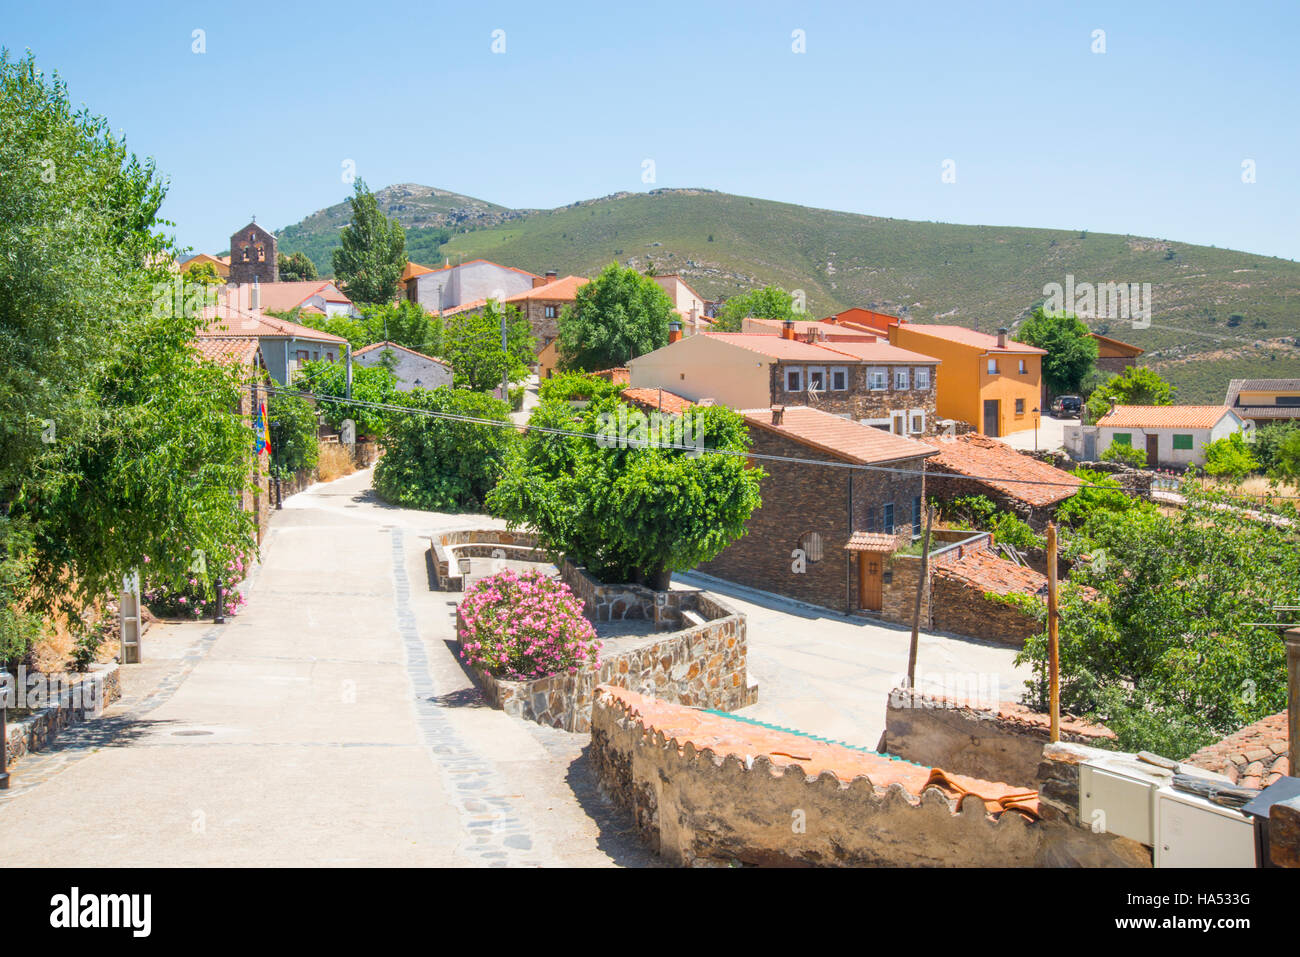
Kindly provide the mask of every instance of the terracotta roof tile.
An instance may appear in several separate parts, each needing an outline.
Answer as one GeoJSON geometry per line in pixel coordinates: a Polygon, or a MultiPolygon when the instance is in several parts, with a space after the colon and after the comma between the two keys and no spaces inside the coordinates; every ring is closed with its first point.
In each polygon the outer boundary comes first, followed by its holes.
{"type": "Polygon", "coordinates": [[[938,577],[945,577],[977,588],[984,592],[991,592],[999,595],[1020,594],[1046,594],[1047,582],[1046,577],[1030,568],[1016,564],[1000,557],[985,549],[976,549],[951,564],[936,568],[934,574],[938,577]]]}
{"type": "Polygon", "coordinates": [[[511,296],[507,298],[505,302],[523,302],[533,300],[558,300],[573,301],[576,297],[576,291],[591,280],[573,274],[511,296]]]}
{"type": "Polygon", "coordinates": [[[614,367],[612,368],[598,371],[591,373],[592,375],[606,380],[616,385],[621,384],[626,384],[630,382],[630,370],[626,367],[614,367]]]}
{"type": "Polygon", "coordinates": [[[1033,506],[1049,505],[1071,497],[1082,483],[1077,477],[1013,449],[998,440],[976,434],[968,434],[960,437],[931,437],[921,440],[939,449],[939,454],[930,461],[929,468],[937,472],[945,472],[971,477],[1008,496],[1033,506]],[[1027,484],[1030,482],[1057,483],[1053,484],[1027,484]]]}
{"type": "Polygon", "coordinates": [[[1097,422],[1097,426],[1121,428],[1183,428],[1208,429],[1217,424],[1231,410],[1221,405],[1121,406],[1117,405],[1097,422]]]}
{"type": "Polygon", "coordinates": [[[444,360],[421,353],[415,350],[390,341],[381,341],[356,350],[352,354],[354,359],[359,356],[367,354],[373,351],[383,349],[400,350],[414,356],[449,367],[451,365],[444,360]]]}
{"type": "Polygon", "coordinates": [[[892,553],[899,547],[898,537],[892,534],[855,531],[844,546],[844,550],[849,551],[892,553]]]}
{"type": "Polygon", "coordinates": [[[925,444],[807,406],[789,406],[784,408],[781,425],[772,425],[771,408],[740,410],[749,424],[848,461],[864,464],[878,464],[933,455],[935,451],[925,444]]]}
{"type": "Polygon", "coordinates": [[[666,390],[654,388],[627,388],[621,394],[622,398],[643,407],[648,410],[656,410],[672,414],[680,414],[695,406],[693,401],[666,390]]]}
{"type": "Polygon", "coordinates": [[[224,363],[250,364],[258,351],[258,339],[250,337],[231,337],[215,338],[199,337],[195,343],[195,347],[200,356],[209,360],[224,363]]]}
{"type": "Polygon", "coordinates": [[[1009,339],[1006,348],[999,347],[997,336],[960,326],[923,324],[904,321],[900,328],[916,333],[979,348],[989,352],[1019,354],[1033,354],[1046,355],[1046,350],[1009,339]]]}
{"type": "Polygon", "coordinates": [[[1185,763],[1227,775],[1233,782],[1244,786],[1262,788],[1291,773],[1287,753],[1289,742],[1287,713],[1283,711],[1244,727],[1220,741],[1203,748],[1187,758],[1185,763]]]}
{"type": "Polygon", "coordinates": [[[345,344],[347,339],[302,325],[262,314],[258,312],[241,310],[222,303],[204,310],[205,326],[198,332],[199,338],[294,338],[329,343],[345,344]]]}

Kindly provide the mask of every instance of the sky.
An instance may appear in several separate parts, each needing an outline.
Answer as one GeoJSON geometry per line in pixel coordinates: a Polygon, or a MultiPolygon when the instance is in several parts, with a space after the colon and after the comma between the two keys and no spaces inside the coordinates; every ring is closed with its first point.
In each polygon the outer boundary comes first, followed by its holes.
{"type": "Polygon", "coordinates": [[[275,230],[346,198],[348,162],[372,188],[412,181],[515,207],[549,208],[621,191],[695,186],[792,203],[896,218],[1126,233],[1300,259],[1300,3],[1014,2],[796,3],[433,3],[277,2],[227,4],[0,0],[0,45],[19,55],[30,48],[42,70],[60,73],[74,101],[107,118],[137,155],[153,157],[171,185],[163,211],[184,247],[216,253],[250,217],[275,230]],[[654,183],[644,182],[645,160],[653,161],[654,183]]]}

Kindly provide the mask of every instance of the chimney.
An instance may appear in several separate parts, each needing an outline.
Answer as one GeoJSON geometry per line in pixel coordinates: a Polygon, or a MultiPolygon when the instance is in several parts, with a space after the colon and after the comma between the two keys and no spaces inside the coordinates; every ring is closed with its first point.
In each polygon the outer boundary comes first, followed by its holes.
{"type": "Polygon", "coordinates": [[[1007,343],[1008,329],[1004,327],[998,329],[998,336],[997,341],[999,349],[1006,349],[1007,343]]]}
{"type": "Polygon", "coordinates": [[[670,321],[669,325],[668,344],[678,342],[682,337],[682,327],[680,321],[670,321]]]}
{"type": "Polygon", "coordinates": [[[532,288],[537,288],[546,284],[550,281],[543,277],[535,276],[532,280],[532,288]]]}
{"type": "Polygon", "coordinates": [[[778,426],[782,424],[784,410],[784,406],[771,406],[771,424],[778,426]]]}
{"type": "Polygon", "coordinates": [[[249,306],[252,311],[257,311],[260,307],[260,286],[257,277],[254,277],[250,292],[249,306]]]}
{"type": "Polygon", "coordinates": [[[558,272],[554,269],[550,269],[545,272],[545,278],[548,283],[555,281],[558,277],[558,272]]]}
{"type": "Polygon", "coordinates": [[[795,333],[795,324],[793,320],[784,320],[782,326],[781,337],[787,339],[792,340],[796,338],[795,333]]]}

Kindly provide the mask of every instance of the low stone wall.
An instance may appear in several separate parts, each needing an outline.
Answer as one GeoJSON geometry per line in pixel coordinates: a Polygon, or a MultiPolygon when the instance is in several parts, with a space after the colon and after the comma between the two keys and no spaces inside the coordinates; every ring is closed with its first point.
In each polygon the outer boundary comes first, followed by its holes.
{"type": "Polygon", "coordinates": [[[702,593],[694,590],[679,590],[658,591],[633,583],[618,583],[610,584],[599,582],[585,569],[563,559],[559,566],[562,579],[583,602],[586,617],[594,623],[640,620],[652,620],[658,630],[669,630],[681,627],[683,609],[693,608],[694,597],[702,593]]]}
{"type": "MultiPolygon", "coordinates": [[[[26,754],[46,749],[63,729],[96,716],[84,707],[84,701],[76,700],[72,687],[63,690],[60,703],[34,712],[27,717],[7,723],[7,760],[11,765],[26,754]]],[[[114,663],[92,665],[86,674],[78,676],[82,682],[96,682],[99,686],[92,699],[98,701],[101,709],[121,698],[120,665],[114,663]]]]}
{"type": "Polygon", "coordinates": [[[678,865],[877,866],[1150,866],[1150,851],[1135,842],[1058,821],[1030,820],[1013,810],[991,815],[984,796],[1014,790],[993,782],[966,779],[960,783],[972,792],[957,799],[937,787],[927,787],[929,769],[785,732],[754,728],[732,719],[684,709],[621,689],[599,688],[594,702],[591,757],[603,791],[631,812],[642,838],[659,854],[678,865]]]}
{"type": "Polygon", "coordinates": [[[1043,627],[1036,617],[1027,614],[1015,605],[987,597],[978,588],[940,573],[932,579],[933,613],[930,626],[936,630],[1021,648],[1027,639],[1041,632],[1043,627]]]}
{"type": "Polygon", "coordinates": [[[457,561],[459,557],[494,557],[499,551],[500,557],[544,562],[548,560],[546,553],[538,547],[536,535],[528,532],[499,529],[463,529],[439,533],[431,538],[429,553],[435,579],[434,588],[445,591],[462,591],[464,585],[457,561]]]}
{"type": "MultiPolygon", "coordinates": [[[[882,604],[881,617],[885,620],[901,624],[911,625],[914,616],[917,584],[920,574],[921,557],[917,555],[904,555],[894,554],[886,562],[886,580],[882,586],[882,604]]],[[[933,613],[932,594],[935,570],[952,564],[974,551],[991,549],[992,533],[969,530],[935,529],[932,533],[929,566],[931,588],[923,594],[920,621],[922,628],[931,629],[933,613]]]]}
{"type": "MultiPolygon", "coordinates": [[[[590,731],[594,691],[599,684],[639,689],[668,700],[692,707],[734,710],[757,702],[757,686],[748,680],[745,617],[714,597],[702,592],[685,592],[693,597],[691,610],[708,620],[703,624],[670,634],[656,641],[603,657],[599,669],[586,668],[573,675],[555,675],[524,682],[497,678],[480,669],[472,670],[489,703],[516,717],[573,732],[590,731]]],[[[461,634],[464,625],[457,609],[457,635],[461,634]]]]}
{"type": "MultiPolygon", "coordinates": [[[[1049,717],[1012,703],[999,703],[996,708],[974,706],[953,698],[894,688],[888,698],[885,733],[880,748],[911,761],[980,778],[1030,787],[1035,787],[1044,748],[1049,739],[1049,717]]],[[[1095,747],[1116,738],[1109,729],[1064,716],[1061,722],[1061,740],[1095,747]]]]}

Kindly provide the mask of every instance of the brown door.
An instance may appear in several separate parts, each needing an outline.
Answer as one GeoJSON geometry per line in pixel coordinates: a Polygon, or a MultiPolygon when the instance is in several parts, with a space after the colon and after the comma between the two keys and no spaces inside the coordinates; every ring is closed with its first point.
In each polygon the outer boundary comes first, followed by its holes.
{"type": "Polygon", "coordinates": [[[1000,400],[984,400],[983,404],[984,434],[991,437],[998,437],[1000,424],[999,408],[1000,400]]]}
{"type": "Polygon", "coordinates": [[[859,570],[859,604],[861,608],[876,611],[882,608],[882,584],[883,554],[875,552],[858,552],[859,570]]]}
{"type": "Polygon", "coordinates": [[[1159,439],[1158,434],[1148,434],[1146,437],[1146,454],[1148,467],[1155,468],[1158,464],[1159,439]]]}

